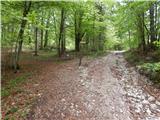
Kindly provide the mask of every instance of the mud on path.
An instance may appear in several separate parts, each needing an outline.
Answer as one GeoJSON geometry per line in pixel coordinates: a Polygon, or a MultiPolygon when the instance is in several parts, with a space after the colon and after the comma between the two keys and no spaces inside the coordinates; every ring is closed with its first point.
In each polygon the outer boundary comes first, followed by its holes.
{"type": "Polygon", "coordinates": [[[156,89],[150,92],[146,90],[147,86],[144,82],[139,82],[147,79],[144,77],[139,75],[133,67],[129,67],[123,57],[122,53],[111,53],[104,57],[98,58],[87,63],[83,62],[82,66],[78,67],[78,64],[76,60],[61,64],[55,67],[51,65],[39,76],[44,79],[38,85],[43,89],[41,94],[39,98],[33,106],[31,111],[27,118],[29,120],[160,120],[160,92],[156,89]]]}

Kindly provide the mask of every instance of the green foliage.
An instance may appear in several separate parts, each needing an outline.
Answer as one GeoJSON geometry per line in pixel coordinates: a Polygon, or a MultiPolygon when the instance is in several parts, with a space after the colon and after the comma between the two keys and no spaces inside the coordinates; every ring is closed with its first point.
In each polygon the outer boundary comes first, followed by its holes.
{"type": "Polygon", "coordinates": [[[149,77],[152,82],[158,87],[160,88],[160,62],[156,62],[158,63],[145,63],[140,66],[140,72],[145,75],[149,77]]]}
{"type": "Polygon", "coordinates": [[[154,43],[159,49],[160,47],[160,41],[154,41],[154,43]]]}
{"type": "Polygon", "coordinates": [[[158,63],[145,63],[141,65],[141,68],[144,69],[148,70],[152,72],[160,72],[160,62],[156,62],[158,63]]]}
{"type": "Polygon", "coordinates": [[[140,73],[145,75],[150,78],[151,81],[158,87],[160,87],[160,63],[157,58],[156,55],[157,57],[157,52],[159,55],[159,52],[158,51],[154,53],[154,52],[151,53],[147,55],[148,57],[139,54],[138,51],[129,51],[125,53],[125,57],[128,62],[134,65],[136,65],[140,73]],[[149,58],[149,60],[147,59],[145,58],[149,58]]]}

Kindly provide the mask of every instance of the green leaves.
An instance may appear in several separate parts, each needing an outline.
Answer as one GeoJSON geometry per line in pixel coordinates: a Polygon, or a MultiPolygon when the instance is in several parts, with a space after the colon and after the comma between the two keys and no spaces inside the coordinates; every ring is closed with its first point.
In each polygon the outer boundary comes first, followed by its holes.
{"type": "Polygon", "coordinates": [[[28,19],[29,21],[27,22],[34,24],[36,23],[36,17],[37,15],[35,11],[33,11],[28,15],[28,19]]]}
{"type": "Polygon", "coordinates": [[[142,65],[141,64],[141,68],[151,70],[149,71],[156,72],[160,72],[160,62],[156,62],[158,63],[146,63],[142,65]]]}
{"type": "Polygon", "coordinates": [[[154,43],[153,41],[154,45],[158,47],[159,49],[160,47],[160,41],[154,41],[154,43]]]}

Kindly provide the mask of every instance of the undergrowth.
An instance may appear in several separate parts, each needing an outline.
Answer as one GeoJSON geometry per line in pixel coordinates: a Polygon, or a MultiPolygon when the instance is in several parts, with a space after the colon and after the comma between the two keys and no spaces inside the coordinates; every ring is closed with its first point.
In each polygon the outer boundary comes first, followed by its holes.
{"type": "Polygon", "coordinates": [[[9,81],[7,84],[8,85],[2,86],[1,91],[1,97],[6,97],[10,95],[13,91],[15,92],[16,90],[16,92],[21,90],[18,89],[18,85],[24,83],[26,80],[31,74],[32,73],[28,73],[22,76],[20,76],[14,79],[9,81]]]}
{"type": "Polygon", "coordinates": [[[149,52],[145,55],[143,54],[139,54],[138,51],[128,51],[125,53],[125,57],[129,63],[133,64],[133,65],[137,66],[138,69],[140,73],[147,76],[154,84],[160,88],[160,51],[158,50],[153,52],[149,52]]]}

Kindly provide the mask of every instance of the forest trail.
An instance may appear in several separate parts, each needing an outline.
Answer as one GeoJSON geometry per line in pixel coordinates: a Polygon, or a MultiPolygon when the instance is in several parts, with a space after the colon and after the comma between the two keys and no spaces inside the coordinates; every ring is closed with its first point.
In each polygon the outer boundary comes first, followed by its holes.
{"type": "Polygon", "coordinates": [[[39,87],[43,89],[44,91],[37,101],[33,106],[31,111],[27,118],[29,120],[160,120],[160,96],[152,94],[144,89],[145,84],[138,81],[142,79],[147,79],[144,77],[139,75],[134,68],[128,65],[123,56],[121,52],[110,52],[107,56],[94,59],[90,61],[82,61],[82,66],[78,67],[78,61],[69,61],[59,65],[55,66],[50,65],[39,77],[44,77],[39,87]]]}

